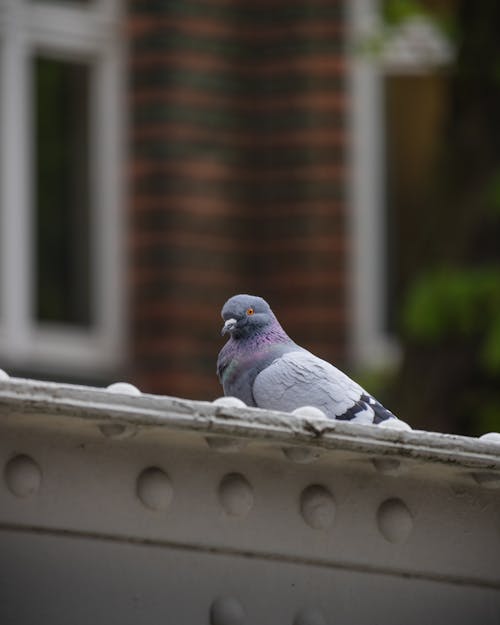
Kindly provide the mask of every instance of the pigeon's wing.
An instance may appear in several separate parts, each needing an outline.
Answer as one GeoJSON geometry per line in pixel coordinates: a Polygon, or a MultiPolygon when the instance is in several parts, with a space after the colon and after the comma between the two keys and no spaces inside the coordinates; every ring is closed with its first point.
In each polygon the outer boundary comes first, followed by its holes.
{"type": "Polygon", "coordinates": [[[394,416],[375,400],[365,392],[363,388],[334,366],[305,350],[300,351],[292,351],[275,360],[256,376],[253,387],[253,395],[256,405],[260,407],[288,412],[305,405],[315,406],[323,411],[328,417],[366,423],[374,423],[394,416]],[[387,413],[381,418],[377,418],[376,409],[377,405],[387,413]]]}

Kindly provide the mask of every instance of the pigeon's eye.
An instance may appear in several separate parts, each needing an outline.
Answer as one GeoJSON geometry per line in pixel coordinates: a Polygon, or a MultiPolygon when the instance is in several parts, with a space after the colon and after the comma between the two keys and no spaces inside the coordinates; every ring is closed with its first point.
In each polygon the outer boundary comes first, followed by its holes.
{"type": "Polygon", "coordinates": [[[250,307],[250,308],[247,309],[246,313],[249,317],[250,316],[254,314],[254,309],[250,307]]]}

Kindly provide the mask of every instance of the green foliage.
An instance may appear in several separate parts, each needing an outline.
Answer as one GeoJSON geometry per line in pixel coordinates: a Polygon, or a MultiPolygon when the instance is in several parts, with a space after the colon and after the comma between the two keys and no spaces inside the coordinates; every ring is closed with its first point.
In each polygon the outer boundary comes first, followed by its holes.
{"type": "Polygon", "coordinates": [[[386,0],[382,3],[380,12],[381,22],[376,30],[362,37],[357,43],[354,50],[358,54],[369,57],[376,58],[382,54],[388,42],[396,31],[407,22],[419,17],[433,23],[442,34],[450,40],[458,39],[456,21],[452,12],[429,10],[420,0],[386,0]]]}
{"type": "Polygon", "coordinates": [[[445,36],[452,41],[457,41],[459,37],[458,27],[456,17],[453,12],[445,7],[436,8],[432,10],[428,9],[420,0],[385,0],[382,4],[381,14],[385,25],[390,28],[396,28],[407,21],[417,17],[422,17],[432,22],[441,32],[445,36]]]}
{"type": "Polygon", "coordinates": [[[382,3],[381,12],[382,21],[378,29],[364,36],[358,41],[355,49],[356,53],[367,57],[376,58],[382,54],[391,35],[392,30],[396,28],[408,20],[416,16],[430,16],[423,8],[419,2],[415,0],[386,0],[382,3]]]}
{"type": "Polygon", "coordinates": [[[450,337],[463,337],[467,339],[477,339],[479,351],[479,362],[486,372],[492,374],[500,374],[500,268],[490,268],[438,269],[420,278],[410,292],[404,311],[404,329],[411,338],[431,342],[437,342],[450,337]]]}
{"type": "Polygon", "coordinates": [[[384,0],[382,7],[382,15],[385,23],[392,26],[396,26],[416,16],[428,16],[428,12],[424,8],[420,2],[416,0],[384,0]]]}

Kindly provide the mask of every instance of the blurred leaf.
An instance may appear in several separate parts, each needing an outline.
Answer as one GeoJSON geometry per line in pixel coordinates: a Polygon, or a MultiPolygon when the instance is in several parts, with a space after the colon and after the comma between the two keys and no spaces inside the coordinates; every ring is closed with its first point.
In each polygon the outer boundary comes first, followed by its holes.
{"type": "Polygon", "coordinates": [[[500,268],[468,268],[466,269],[439,269],[420,278],[410,291],[405,307],[403,320],[404,328],[410,337],[430,342],[437,342],[448,336],[478,337],[482,364],[489,373],[500,372],[500,268]]]}
{"type": "Polygon", "coordinates": [[[395,26],[413,17],[417,16],[428,15],[428,12],[421,3],[415,0],[385,0],[382,7],[382,15],[384,20],[388,25],[395,26]]]}
{"type": "Polygon", "coordinates": [[[446,38],[452,40],[456,38],[457,25],[455,17],[452,12],[443,13],[434,10],[430,10],[417,0],[384,0],[380,12],[381,21],[372,32],[364,34],[355,44],[353,52],[360,55],[377,59],[383,53],[388,43],[400,27],[414,18],[419,17],[433,23],[446,38]]]}
{"type": "Polygon", "coordinates": [[[438,338],[444,330],[446,325],[444,319],[443,308],[440,295],[440,285],[441,277],[438,275],[433,275],[420,278],[410,291],[403,315],[403,319],[404,327],[408,334],[413,337],[430,340],[438,338]]]}

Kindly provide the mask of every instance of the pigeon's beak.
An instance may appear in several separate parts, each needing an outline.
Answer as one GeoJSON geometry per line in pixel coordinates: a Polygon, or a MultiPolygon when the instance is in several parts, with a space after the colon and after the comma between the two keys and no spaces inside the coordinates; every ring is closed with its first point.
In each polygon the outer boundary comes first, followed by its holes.
{"type": "Polygon", "coordinates": [[[237,323],[237,319],[231,318],[226,321],[225,322],[221,332],[222,335],[229,333],[233,330],[237,323]]]}

